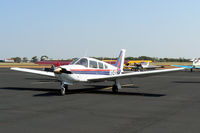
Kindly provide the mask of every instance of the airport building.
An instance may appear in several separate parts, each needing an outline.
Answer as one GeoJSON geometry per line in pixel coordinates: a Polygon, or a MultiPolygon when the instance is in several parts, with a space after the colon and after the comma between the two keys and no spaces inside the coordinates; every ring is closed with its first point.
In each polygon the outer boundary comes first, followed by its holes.
{"type": "Polygon", "coordinates": [[[4,62],[9,63],[14,63],[14,59],[10,58],[6,59],[5,58],[4,62]]]}

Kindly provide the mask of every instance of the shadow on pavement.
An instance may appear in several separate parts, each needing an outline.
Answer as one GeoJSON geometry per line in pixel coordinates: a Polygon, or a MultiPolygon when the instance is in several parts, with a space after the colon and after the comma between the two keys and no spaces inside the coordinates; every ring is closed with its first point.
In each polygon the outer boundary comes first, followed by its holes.
{"type": "MultiPolygon", "coordinates": [[[[134,92],[123,92],[123,90],[119,90],[119,92],[115,93],[112,92],[111,89],[107,90],[101,90],[106,87],[110,87],[111,86],[106,86],[98,85],[100,86],[96,86],[93,88],[89,88],[75,89],[71,89],[70,91],[70,89],[66,92],[67,94],[65,95],[78,94],[82,93],[91,94],[99,94],[108,95],[125,96],[136,96],[153,97],[161,97],[166,95],[164,94],[158,94],[150,93],[134,92]]],[[[3,87],[5,88],[0,88],[2,90],[11,90],[28,91],[43,91],[48,93],[36,94],[32,95],[35,97],[55,96],[59,96],[59,93],[60,89],[54,89],[38,88],[30,88],[14,87],[3,87]]]]}

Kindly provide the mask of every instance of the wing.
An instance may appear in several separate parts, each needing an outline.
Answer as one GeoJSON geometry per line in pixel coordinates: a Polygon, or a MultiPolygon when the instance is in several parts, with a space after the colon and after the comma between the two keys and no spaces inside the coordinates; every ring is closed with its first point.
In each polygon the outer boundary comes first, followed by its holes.
{"type": "Polygon", "coordinates": [[[13,70],[25,72],[37,74],[42,75],[48,76],[55,77],[55,74],[53,72],[49,72],[37,70],[24,68],[11,68],[11,70],[13,70]]]}
{"type": "Polygon", "coordinates": [[[150,69],[157,68],[161,68],[161,66],[147,66],[142,68],[150,69]]]}
{"type": "Polygon", "coordinates": [[[184,68],[191,68],[189,69],[193,68],[193,66],[189,66],[177,65],[170,65],[172,66],[184,68]]]}
{"type": "Polygon", "coordinates": [[[87,80],[93,82],[107,81],[105,80],[110,81],[114,81],[118,79],[122,79],[134,77],[144,77],[158,74],[170,72],[183,70],[185,68],[175,68],[171,69],[167,69],[157,70],[150,71],[138,72],[124,73],[126,74],[115,75],[107,76],[99,78],[93,78],[87,80]]]}

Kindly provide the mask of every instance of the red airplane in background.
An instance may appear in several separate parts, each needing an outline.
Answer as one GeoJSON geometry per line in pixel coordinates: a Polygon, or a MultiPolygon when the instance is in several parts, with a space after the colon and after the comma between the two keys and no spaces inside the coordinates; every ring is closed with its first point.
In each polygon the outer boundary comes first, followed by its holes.
{"type": "Polygon", "coordinates": [[[70,64],[71,61],[61,61],[55,60],[57,61],[41,61],[35,62],[35,64],[46,65],[53,65],[57,67],[62,65],[66,65],[70,64]]]}

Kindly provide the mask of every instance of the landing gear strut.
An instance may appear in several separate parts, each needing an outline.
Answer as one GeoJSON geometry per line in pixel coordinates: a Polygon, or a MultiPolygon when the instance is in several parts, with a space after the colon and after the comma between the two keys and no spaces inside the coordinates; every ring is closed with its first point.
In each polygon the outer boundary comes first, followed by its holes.
{"type": "Polygon", "coordinates": [[[66,94],[66,92],[68,89],[68,85],[64,83],[61,83],[61,88],[60,93],[62,96],[66,94]]]}
{"type": "Polygon", "coordinates": [[[119,88],[120,89],[121,89],[121,85],[120,84],[116,79],[115,83],[112,88],[113,93],[117,93],[119,88]]]}
{"type": "Polygon", "coordinates": [[[113,85],[112,89],[113,93],[117,93],[118,91],[118,89],[116,85],[113,85]]]}

